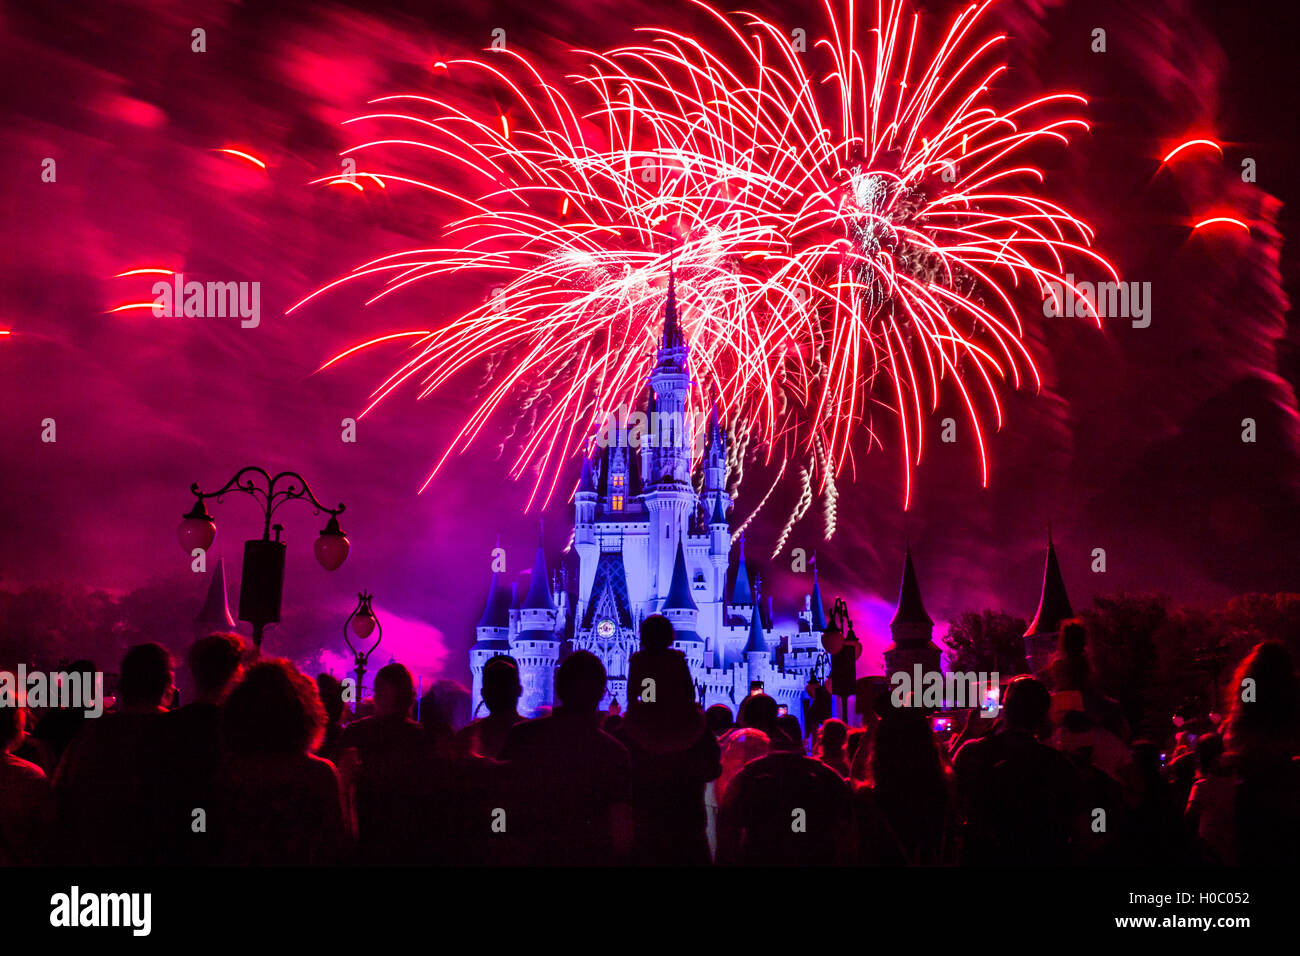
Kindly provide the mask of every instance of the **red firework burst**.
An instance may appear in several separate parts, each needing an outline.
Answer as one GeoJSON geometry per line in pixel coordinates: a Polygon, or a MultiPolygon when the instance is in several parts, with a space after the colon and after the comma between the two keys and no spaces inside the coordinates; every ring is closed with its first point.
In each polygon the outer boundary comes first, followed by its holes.
{"type": "Polygon", "coordinates": [[[463,210],[443,223],[443,245],[373,259],[302,301],[350,280],[384,279],[370,303],[432,277],[475,272],[498,288],[485,302],[433,328],[387,334],[351,347],[325,364],[400,337],[411,340],[412,354],[373,392],[368,410],[408,382],[426,396],[473,367],[488,370],[488,386],[431,473],[502,418],[522,435],[512,474],[534,474],[532,504],[555,494],[562,460],[585,450],[607,411],[635,399],[649,369],[670,268],[675,269],[682,324],[692,350],[694,411],[714,399],[771,453],[802,454],[824,484],[853,461],[854,451],[878,441],[874,415],[882,409],[894,418],[910,501],[911,471],[921,461],[925,419],[949,387],[959,396],[977,438],[983,482],[988,476],[984,416],[1002,422],[997,387],[1039,381],[1015,303],[1068,288],[1066,263],[1083,260],[1119,279],[1093,245],[1089,226],[1042,193],[1043,173],[1031,160],[1036,145],[1087,129],[1078,93],[1052,93],[998,108],[989,89],[1007,69],[997,54],[1006,37],[986,34],[980,21],[992,1],[971,5],[932,38],[901,2],[878,3],[866,22],[851,3],[841,14],[827,1],[825,35],[815,40],[753,14],[725,14],[692,0],[707,16],[714,42],[660,28],[639,29],[639,43],[601,52],[574,50],[583,70],[556,82],[520,52],[507,49],[449,63],[441,73],[494,89],[501,113],[480,115],[449,97],[397,95],[373,101],[375,110],[348,122],[378,131],[343,154],[365,162],[390,152],[428,158],[438,175],[419,179],[368,167],[357,179],[441,196],[463,210]]]}

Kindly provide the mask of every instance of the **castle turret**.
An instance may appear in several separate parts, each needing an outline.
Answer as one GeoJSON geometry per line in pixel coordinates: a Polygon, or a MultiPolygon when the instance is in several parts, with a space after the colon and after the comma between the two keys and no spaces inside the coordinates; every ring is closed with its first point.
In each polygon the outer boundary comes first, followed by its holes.
{"type": "Polygon", "coordinates": [[[819,641],[827,626],[824,605],[819,585],[817,568],[814,563],[813,570],[813,584],[810,599],[810,630],[819,641]]]}
{"type": "MultiPolygon", "coordinates": [[[[596,532],[596,514],[599,496],[595,477],[590,457],[584,454],[580,481],[574,497],[575,524],[574,529],[574,548],[579,556],[579,570],[578,595],[588,594],[591,588],[600,547],[596,532]]],[[[581,604],[577,610],[582,610],[581,604]]]]}
{"type": "Polygon", "coordinates": [[[698,608],[692,596],[683,547],[679,541],[669,591],[661,611],[673,625],[675,633],[673,646],[684,654],[691,665],[702,664],[705,650],[704,643],[698,633],[698,608]]]}
{"type": "Polygon", "coordinates": [[[730,504],[730,498],[725,491],[728,474],[726,436],[719,421],[715,403],[711,410],[706,432],[706,442],[703,466],[703,489],[705,501],[711,512],[724,512],[730,504]]]}
{"type": "Polygon", "coordinates": [[[663,597],[670,582],[677,545],[688,533],[688,523],[697,501],[691,482],[690,467],[693,435],[687,408],[690,383],[688,364],[689,349],[679,326],[675,290],[675,277],[670,275],[661,341],[649,379],[651,391],[651,412],[648,433],[642,450],[645,484],[642,496],[649,516],[648,555],[652,592],[657,597],[663,597]]]}
{"type": "Polygon", "coordinates": [[[893,643],[884,653],[887,679],[899,671],[912,672],[914,665],[919,664],[924,672],[940,672],[941,651],[932,641],[933,621],[925,610],[909,546],[905,554],[905,562],[896,613],[890,624],[893,643]]]}
{"type": "Polygon", "coordinates": [[[747,666],[749,681],[765,681],[771,658],[771,654],[764,635],[761,609],[756,601],[751,618],[747,642],[743,650],[743,656],[747,666]]]}
{"type": "Polygon", "coordinates": [[[742,609],[750,609],[754,604],[746,564],[744,536],[743,532],[740,539],[739,562],[735,580],[733,586],[730,604],[733,608],[742,609]]]}
{"type": "Polygon", "coordinates": [[[512,644],[512,652],[519,664],[523,691],[520,701],[520,711],[527,716],[536,715],[541,707],[554,705],[554,674],[559,656],[560,642],[556,636],[556,627],[559,610],[553,601],[543,546],[540,535],[528,589],[519,609],[519,630],[512,644]]]}
{"type": "Polygon", "coordinates": [[[471,706],[476,717],[481,698],[483,666],[495,655],[510,653],[510,594],[506,589],[500,572],[494,571],[491,577],[488,594],[483,613],[476,627],[476,640],[470,651],[470,665],[472,677],[471,706]]]}
{"type": "Polygon", "coordinates": [[[1056,650],[1060,623],[1075,616],[1064,585],[1050,531],[1039,604],[1035,615],[1024,636],[1025,655],[1032,673],[1037,674],[1046,668],[1052,654],[1056,650]]]}

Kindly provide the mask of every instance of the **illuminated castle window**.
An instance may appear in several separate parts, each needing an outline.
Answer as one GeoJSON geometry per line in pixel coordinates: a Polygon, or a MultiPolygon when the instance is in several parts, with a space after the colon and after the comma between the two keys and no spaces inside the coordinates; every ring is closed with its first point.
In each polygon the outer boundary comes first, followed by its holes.
{"type": "Polygon", "coordinates": [[[619,494],[614,494],[611,499],[611,509],[615,511],[621,511],[623,508],[623,495],[619,494]]]}

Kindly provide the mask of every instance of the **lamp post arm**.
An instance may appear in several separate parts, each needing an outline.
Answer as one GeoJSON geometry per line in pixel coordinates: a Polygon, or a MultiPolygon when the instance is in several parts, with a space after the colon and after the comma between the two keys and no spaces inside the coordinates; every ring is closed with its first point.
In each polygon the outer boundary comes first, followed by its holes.
{"type": "Polygon", "coordinates": [[[300,474],[292,471],[281,472],[273,477],[264,469],[258,466],[248,466],[241,469],[219,489],[211,492],[203,492],[196,481],[191,486],[191,491],[200,502],[210,498],[220,499],[230,491],[240,491],[260,500],[264,516],[263,540],[269,540],[273,513],[286,501],[304,498],[312,505],[315,513],[326,512],[335,518],[345,510],[345,505],[340,503],[337,508],[329,508],[315,496],[307,482],[300,474]],[[283,479],[288,479],[288,486],[277,490],[277,484],[283,479]],[[253,479],[260,475],[267,487],[262,487],[253,479]]]}

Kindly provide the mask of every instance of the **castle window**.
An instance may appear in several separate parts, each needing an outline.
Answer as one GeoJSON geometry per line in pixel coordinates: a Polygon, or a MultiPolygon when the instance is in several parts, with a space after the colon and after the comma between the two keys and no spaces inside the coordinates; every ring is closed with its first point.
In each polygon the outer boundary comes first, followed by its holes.
{"type": "Polygon", "coordinates": [[[619,511],[623,510],[623,494],[616,494],[611,497],[611,510],[615,511],[619,511]]]}
{"type": "Polygon", "coordinates": [[[621,474],[612,475],[613,484],[615,488],[621,490],[624,485],[624,476],[621,474]]]}

